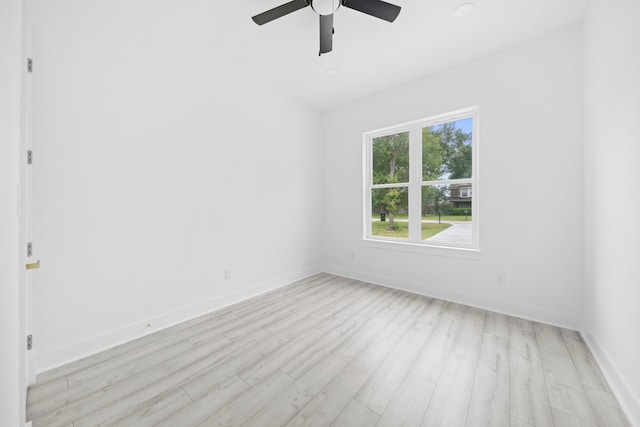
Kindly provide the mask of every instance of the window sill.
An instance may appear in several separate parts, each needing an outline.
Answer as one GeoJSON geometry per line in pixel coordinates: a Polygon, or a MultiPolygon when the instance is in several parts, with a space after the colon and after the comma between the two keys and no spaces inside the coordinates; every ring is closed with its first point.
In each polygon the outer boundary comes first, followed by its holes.
{"type": "Polygon", "coordinates": [[[429,255],[450,257],[466,259],[480,259],[480,250],[473,248],[445,246],[421,244],[401,241],[365,238],[361,240],[365,246],[386,250],[400,251],[424,254],[429,255]]]}

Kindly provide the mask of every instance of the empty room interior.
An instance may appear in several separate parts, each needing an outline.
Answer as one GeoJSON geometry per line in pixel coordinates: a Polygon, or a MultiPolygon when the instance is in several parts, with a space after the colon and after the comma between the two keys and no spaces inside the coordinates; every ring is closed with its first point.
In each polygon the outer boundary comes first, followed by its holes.
{"type": "Polygon", "coordinates": [[[639,137],[640,97],[640,3],[636,0],[295,0],[288,2],[273,0],[2,0],[0,8],[0,426],[8,426],[376,426],[640,426],[640,250],[639,137]]]}

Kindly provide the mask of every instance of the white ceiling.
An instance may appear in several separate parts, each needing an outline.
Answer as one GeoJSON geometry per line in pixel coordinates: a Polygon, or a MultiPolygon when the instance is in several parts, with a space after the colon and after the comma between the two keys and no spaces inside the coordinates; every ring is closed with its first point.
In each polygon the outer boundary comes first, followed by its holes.
{"type": "Polygon", "coordinates": [[[250,17],[283,3],[288,0],[239,0],[227,1],[213,0],[218,11],[214,20],[217,46],[225,56],[257,71],[281,89],[318,108],[325,110],[474,59],[482,56],[580,23],[586,11],[588,0],[386,0],[403,7],[394,24],[342,7],[335,14],[333,52],[319,57],[319,17],[311,8],[306,8],[261,26],[256,25],[250,17]],[[460,18],[454,17],[453,12],[457,6],[466,2],[476,3],[471,15],[460,18]],[[338,70],[337,75],[329,75],[325,72],[332,67],[338,70]]]}

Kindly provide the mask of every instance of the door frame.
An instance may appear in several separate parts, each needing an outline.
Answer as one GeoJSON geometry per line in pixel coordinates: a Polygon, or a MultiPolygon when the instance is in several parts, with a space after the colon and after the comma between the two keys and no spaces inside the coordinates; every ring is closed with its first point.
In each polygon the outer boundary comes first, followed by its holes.
{"type": "Polygon", "coordinates": [[[34,384],[36,380],[35,348],[27,350],[27,335],[33,335],[33,295],[32,278],[33,274],[38,274],[38,270],[26,270],[26,264],[37,261],[37,246],[33,241],[32,219],[33,213],[33,168],[35,164],[35,153],[33,164],[28,164],[27,153],[33,150],[33,130],[32,117],[33,102],[32,87],[33,72],[28,71],[27,62],[28,58],[33,58],[32,51],[32,23],[31,0],[23,0],[23,14],[22,37],[24,65],[24,77],[22,81],[21,122],[20,178],[20,201],[19,205],[20,213],[20,269],[19,284],[20,288],[21,334],[25,337],[24,348],[24,367],[26,386],[34,384]],[[33,243],[31,257],[27,253],[27,245],[29,241],[33,243]]]}

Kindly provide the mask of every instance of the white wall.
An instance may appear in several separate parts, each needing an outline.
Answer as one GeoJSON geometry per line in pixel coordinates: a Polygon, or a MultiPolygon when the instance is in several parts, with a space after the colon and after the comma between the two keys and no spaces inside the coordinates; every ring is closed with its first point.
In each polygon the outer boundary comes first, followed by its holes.
{"type": "Polygon", "coordinates": [[[154,330],[320,271],[321,261],[322,188],[321,113],[266,87],[257,70],[249,70],[218,55],[216,45],[224,42],[211,29],[209,17],[215,16],[216,2],[130,1],[122,0],[103,2],[37,0],[34,5],[34,100],[35,197],[34,240],[42,266],[34,283],[34,326],[39,371],[148,332],[145,326],[150,321],[154,330]],[[224,280],[224,268],[231,268],[231,280],[224,280]]]}
{"type": "Polygon", "coordinates": [[[636,219],[640,208],[640,196],[636,188],[640,180],[640,134],[638,127],[640,112],[640,27],[637,22],[640,11],[640,3],[634,0],[592,0],[584,26],[585,86],[585,264],[587,336],[618,397],[634,425],[640,425],[640,336],[637,329],[640,324],[640,271],[638,267],[639,253],[640,222],[636,219]]]}
{"type": "MultiPolygon", "coordinates": [[[[602,220],[619,215],[621,201],[629,219],[640,207],[631,183],[638,182],[638,139],[632,129],[640,114],[639,61],[636,43],[640,34],[631,17],[638,16],[638,4],[630,0],[617,0],[614,8],[594,0],[584,27],[584,87],[581,28],[574,28],[491,55],[465,65],[325,113],[321,124],[319,113],[267,87],[256,72],[216,55],[220,36],[208,30],[208,18],[216,4],[203,2],[189,9],[166,2],[35,1],[35,101],[36,195],[35,241],[43,267],[36,275],[34,305],[38,363],[42,370],[148,332],[144,327],[150,320],[156,329],[317,271],[323,260],[328,271],[574,328],[587,327],[587,336],[631,418],[638,419],[640,342],[631,325],[638,325],[639,273],[631,266],[637,256],[629,236],[638,236],[638,222],[602,220]],[[365,246],[361,240],[361,132],[473,105],[480,105],[481,254],[476,259],[391,251],[365,246]],[[507,287],[495,285],[496,272],[507,273],[507,287]],[[232,268],[232,280],[223,280],[225,267],[232,268]]],[[[0,98],[2,233],[2,261],[17,265],[17,216],[13,213],[18,135],[19,72],[3,65],[0,98]]],[[[16,271],[2,267],[2,341],[16,350],[3,352],[0,376],[18,387],[19,348],[16,271]]],[[[3,2],[1,30],[19,34],[19,2],[3,2]]],[[[2,63],[20,62],[19,42],[3,35],[2,63]]],[[[0,399],[2,416],[14,421],[17,398],[0,399]]]]}
{"type": "Polygon", "coordinates": [[[324,246],[329,271],[430,295],[575,328],[580,326],[582,316],[583,246],[582,50],[581,29],[577,27],[500,52],[421,80],[328,112],[324,116],[325,219],[324,246]],[[362,132],[475,105],[480,106],[480,192],[480,217],[480,256],[475,259],[392,251],[366,246],[362,241],[362,132]],[[506,272],[507,287],[496,286],[496,272],[506,272]]]}
{"type": "Polygon", "coordinates": [[[18,164],[20,141],[21,73],[23,69],[22,52],[22,2],[18,0],[0,1],[0,73],[0,315],[0,425],[10,427],[24,425],[25,382],[23,340],[21,333],[19,278],[19,217],[17,211],[19,172],[18,164]]]}

